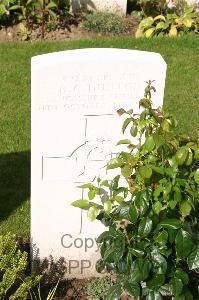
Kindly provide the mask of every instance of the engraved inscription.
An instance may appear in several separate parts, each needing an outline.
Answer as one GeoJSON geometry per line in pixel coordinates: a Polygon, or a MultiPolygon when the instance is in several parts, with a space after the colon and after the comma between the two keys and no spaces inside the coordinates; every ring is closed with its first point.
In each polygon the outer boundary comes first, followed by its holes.
{"type": "Polygon", "coordinates": [[[51,100],[51,103],[46,99],[38,105],[37,110],[46,112],[74,110],[81,109],[87,109],[91,108],[97,109],[101,107],[111,107],[112,111],[117,108],[121,105],[129,104],[130,99],[135,102],[138,102],[138,99],[135,99],[135,95],[139,94],[139,91],[144,88],[140,86],[144,83],[142,81],[138,80],[139,76],[138,70],[136,73],[125,73],[118,75],[102,74],[91,76],[92,75],[79,74],[68,76],[63,76],[61,80],[58,89],[58,98],[51,100]]]}

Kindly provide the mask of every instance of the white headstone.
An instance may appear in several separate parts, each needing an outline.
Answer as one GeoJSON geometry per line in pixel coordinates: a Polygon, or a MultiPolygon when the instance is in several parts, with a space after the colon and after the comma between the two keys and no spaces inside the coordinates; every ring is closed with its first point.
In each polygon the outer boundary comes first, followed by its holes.
{"type": "Polygon", "coordinates": [[[72,10],[73,12],[77,12],[82,10],[84,11],[95,10],[104,11],[108,11],[118,13],[124,15],[126,14],[127,8],[127,0],[108,0],[110,1],[104,0],[72,0],[71,2],[72,10]]]}
{"type": "Polygon", "coordinates": [[[115,112],[122,107],[126,109],[134,108],[134,112],[139,112],[138,102],[143,96],[146,81],[153,80],[157,91],[154,97],[155,106],[162,106],[163,100],[166,72],[166,64],[160,54],[140,51],[116,49],[83,49],[59,52],[32,57],[32,105],[31,110],[32,114],[31,151],[31,229],[32,245],[38,247],[40,259],[51,255],[56,259],[64,257],[68,267],[66,276],[71,277],[87,277],[95,275],[95,262],[98,256],[96,238],[105,228],[97,221],[93,223],[88,221],[84,213],[79,209],[71,206],[71,202],[82,197],[81,189],[77,189],[78,185],[92,181],[96,176],[107,177],[105,165],[112,157],[116,142],[122,138],[120,119],[115,112]]]}

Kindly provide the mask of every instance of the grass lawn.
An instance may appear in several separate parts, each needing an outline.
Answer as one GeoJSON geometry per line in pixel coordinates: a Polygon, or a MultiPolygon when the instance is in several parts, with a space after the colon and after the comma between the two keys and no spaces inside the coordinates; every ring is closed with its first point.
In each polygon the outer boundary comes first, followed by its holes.
{"type": "Polygon", "coordinates": [[[144,39],[136,40],[132,38],[122,38],[90,40],[67,42],[52,42],[20,43],[16,44],[10,43],[6,43],[0,44],[0,136],[0,233],[4,233],[10,231],[25,237],[29,237],[29,229],[30,209],[29,205],[30,191],[30,61],[31,57],[39,54],[63,50],[81,48],[100,47],[107,47],[124,48],[140,50],[153,51],[161,53],[168,65],[167,77],[164,103],[165,109],[173,113],[179,122],[180,131],[191,134],[195,138],[199,130],[199,37],[188,36],[183,38],[171,39],[154,39],[148,40],[144,39]]]}

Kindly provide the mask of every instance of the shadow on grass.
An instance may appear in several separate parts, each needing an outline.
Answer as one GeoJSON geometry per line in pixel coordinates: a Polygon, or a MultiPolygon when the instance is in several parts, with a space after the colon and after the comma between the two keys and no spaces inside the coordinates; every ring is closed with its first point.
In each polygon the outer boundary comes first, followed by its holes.
{"type": "Polygon", "coordinates": [[[12,212],[26,200],[30,197],[30,152],[29,151],[25,152],[12,153],[4,154],[0,154],[0,221],[7,219],[12,212]]]}

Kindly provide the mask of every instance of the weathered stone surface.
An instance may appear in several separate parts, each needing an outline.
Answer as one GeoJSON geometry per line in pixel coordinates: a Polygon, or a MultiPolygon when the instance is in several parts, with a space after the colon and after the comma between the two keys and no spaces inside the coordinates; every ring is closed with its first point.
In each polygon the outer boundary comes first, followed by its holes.
{"type": "Polygon", "coordinates": [[[127,0],[111,0],[107,1],[103,0],[72,0],[71,3],[73,12],[77,12],[81,10],[85,11],[92,10],[98,10],[115,12],[121,14],[125,15],[126,14],[127,6],[127,0]]]}

